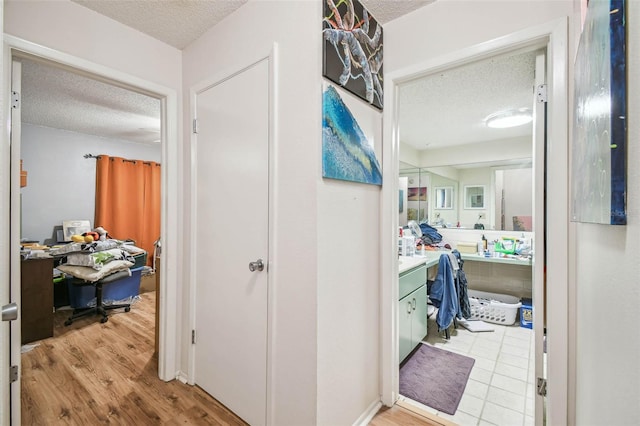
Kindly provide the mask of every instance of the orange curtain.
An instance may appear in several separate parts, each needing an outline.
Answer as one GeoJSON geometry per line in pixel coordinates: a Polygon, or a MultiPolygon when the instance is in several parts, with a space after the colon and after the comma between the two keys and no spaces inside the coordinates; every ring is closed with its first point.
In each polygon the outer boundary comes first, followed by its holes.
{"type": "Polygon", "coordinates": [[[149,253],[146,263],[151,265],[154,243],[160,236],[160,201],[161,197],[160,176],[160,164],[152,162],[100,155],[97,160],[96,173],[95,227],[102,226],[112,238],[123,240],[132,239],[138,247],[145,249],[149,253]]]}

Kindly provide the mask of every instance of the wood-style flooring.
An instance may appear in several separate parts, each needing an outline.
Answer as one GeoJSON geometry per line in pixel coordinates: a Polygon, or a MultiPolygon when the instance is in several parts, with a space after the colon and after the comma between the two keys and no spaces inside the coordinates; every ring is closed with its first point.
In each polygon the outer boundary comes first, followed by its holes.
{"type": "MultiPolygon", "coordinates": [[[[157,375],[157,359],[154,355],[155,292],[143,293],[127,314],[120,310],[111,311],[108,322],[101,324],[98,316],[82,318],[65,328],[64,323],[71,311],[57,311],[54,316],[54,336],[37,342],[32,350],[22,354],[21,411],[23,425],[96,425],[101,424],[134,425],[246,425],[243,421],[200,388],[177,381],[163,382],[157,375]]],[[[391,408],[382,408],[370,424],[374,426],[417,425],[431,426],[443,424],[415,413],[396,405],[391,408]]]]}
{"type": "Polygon", "coordinates": [[[448,426],[453,424],[443,419],[435,420],[429,413],[425,413],[425,416],[420,415],[411,410],[395,404],[393,407],[382,407],[369,424],[371,426],[448,426]],[[427,414],[430,417],[425,417],[427,414]]]}
{"type": "Polygon", "coordinates": [[[143,293],[127,314],[120,310],[110,311],[109,321],[101,325],[98,316],[79,319],[66,328],[63,324],[71,311],[56,311],[53,337],[36,342],[38,346],[22,355],[22,425],[92,425],[103,424],[138,425],[244,425],[245,423],[197,386],[186,385],[176,380],[164,382],[157,377],[157,359],[154,355],[155,292],[143,293]]]}

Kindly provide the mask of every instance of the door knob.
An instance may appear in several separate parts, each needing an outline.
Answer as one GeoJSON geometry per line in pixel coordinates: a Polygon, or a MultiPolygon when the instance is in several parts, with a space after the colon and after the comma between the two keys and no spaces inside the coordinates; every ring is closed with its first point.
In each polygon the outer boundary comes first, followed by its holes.
{"type": "Polygon", "coordinates": [[[12,321],[17,319],[18,315],[18,305],[15,303],[12,303],[2,306],[2,321],[12,321]]]}
{"type": "Polygon", "coordinates": [[[249,270],[252,272],[259,271],[263,271],[264,267],[264,264],[262,259],[258,259],[257,261],[249,263],[249,270]]]}

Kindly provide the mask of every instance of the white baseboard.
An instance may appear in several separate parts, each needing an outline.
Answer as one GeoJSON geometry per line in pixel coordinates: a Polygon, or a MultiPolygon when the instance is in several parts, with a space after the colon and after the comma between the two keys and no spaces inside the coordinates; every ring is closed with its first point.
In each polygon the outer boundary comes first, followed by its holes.
{"type": "Polygon", "coordinates": [[[382,401],[379,399],[373,402],[361,415],[354,423],[353,426],[365,426],[369,424],[373,418],[377,413],[382,406],[382,401]]]}
{"type": "Polygon", "coordinates": [[[178,371],[176,374],[176,380],[178,380],[183,383],[188,384],[188,376],[184,373],[182,371],[178,371]]]}

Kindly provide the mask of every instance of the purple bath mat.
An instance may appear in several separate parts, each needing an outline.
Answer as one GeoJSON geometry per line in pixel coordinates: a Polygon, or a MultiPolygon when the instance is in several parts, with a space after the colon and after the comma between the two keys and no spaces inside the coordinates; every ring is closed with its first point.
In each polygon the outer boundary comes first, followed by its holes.
{"type": "Polygon", "coordinates": [[[472,368],[475,363],[474,359],[425,344],[420,344],[419,347],[400,369],[399,376],[399,394],[442,412],[453,415],[456,411],[463,394],[472,368]]]}

